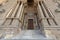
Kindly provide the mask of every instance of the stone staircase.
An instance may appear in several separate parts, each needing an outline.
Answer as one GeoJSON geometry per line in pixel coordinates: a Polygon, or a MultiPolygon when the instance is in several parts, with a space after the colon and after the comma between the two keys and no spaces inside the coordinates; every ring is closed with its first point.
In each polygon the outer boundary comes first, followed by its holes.
{"type": "Polygon", "coordinates": [[[21,32],[17,35],[15,37],[9,38],[11,39],[15,40],[13,39],[19,40],[17,39],[22,40],[54,40],[56,39],[48,35],[50,37],[47,37],[42,34],[41,34],[40,30],[22,30],[22,32],[21,32]]]}

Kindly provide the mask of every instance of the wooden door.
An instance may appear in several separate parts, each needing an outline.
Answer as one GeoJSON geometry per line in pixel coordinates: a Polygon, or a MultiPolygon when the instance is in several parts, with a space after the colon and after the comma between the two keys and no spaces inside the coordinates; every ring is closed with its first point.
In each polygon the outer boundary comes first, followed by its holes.
{"type": "Polygon", "coordinates": [[[27,29],[32,30],[34,29],[33,20],[34,19],[28,19],[28,25],[27,29]]]}

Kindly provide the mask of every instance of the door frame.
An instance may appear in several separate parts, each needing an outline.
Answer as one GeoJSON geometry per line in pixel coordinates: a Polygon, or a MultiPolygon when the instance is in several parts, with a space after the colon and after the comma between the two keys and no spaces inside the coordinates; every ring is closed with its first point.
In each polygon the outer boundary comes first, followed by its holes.
{"type": "Polygon", "coordinates": [[[30,30],[34,30],[34,26],[33,19],[28,19],[28,25],[27,29],[30,30]],[[29,23],[30,23],[30,24],[29,25],[29,23]]]}

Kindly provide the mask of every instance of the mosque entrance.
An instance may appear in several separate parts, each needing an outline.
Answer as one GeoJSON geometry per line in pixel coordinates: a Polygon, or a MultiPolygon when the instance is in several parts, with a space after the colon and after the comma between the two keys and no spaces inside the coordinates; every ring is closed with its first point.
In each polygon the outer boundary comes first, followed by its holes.
{"type": "Polygon", "coordinates": [[[33,20],[34,19],[28,19],[28,25],[27,29],[29,30],[33,30],[34,29],[33,20]]]}

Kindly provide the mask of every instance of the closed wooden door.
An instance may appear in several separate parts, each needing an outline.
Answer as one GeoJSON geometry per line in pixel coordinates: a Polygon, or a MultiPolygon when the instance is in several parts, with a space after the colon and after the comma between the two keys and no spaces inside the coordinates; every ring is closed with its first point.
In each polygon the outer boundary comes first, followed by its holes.
{"type": "Polygon", "coordinates": [[[28,19],[28,25],[27,29],[33,30],[34,29],[33,20],[34,19],[28,19]]]}

